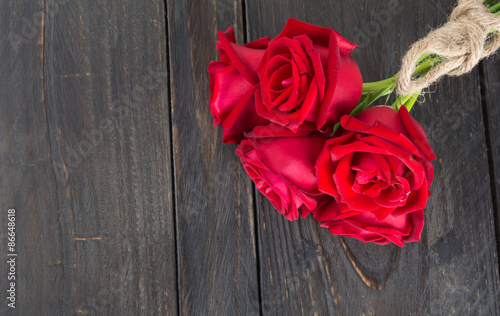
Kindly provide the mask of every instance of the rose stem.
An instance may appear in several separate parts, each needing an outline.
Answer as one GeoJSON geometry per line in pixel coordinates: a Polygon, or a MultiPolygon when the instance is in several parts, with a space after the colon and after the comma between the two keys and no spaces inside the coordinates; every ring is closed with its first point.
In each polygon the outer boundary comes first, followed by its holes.
{"type": "Polygon", "coordinates": [[[417,93],[413,94],[409,100],[404,104],[407,109],[409,113],[413,107],[413,106],[417,100],[420,95],[421,90],[417,93]]]}
{"type": "MultiPolygon", "coordinates": [[[[393,76],[384,80],[373,82],[363,83],[362,90],[362,98],[366,99],[371,96],[370,104],[374,102],[381,97],[392,93],[395,87],[395,85],[399,72],[393,76]],[[376,95],[375,99],[372,98],[376,95]]],[[[417,66],[413,74],[413,76],[423,75],[429,71],[435,65],[441,61],[442,57],[431,53],[427,53],[422,55],[417,62],[417,66]]],[[[407,108],[409,112],[420,95],[421,91],[408,96],[398,96],[395,102],[390,106],[396,110],[398,110],[403,103],[407,108]]],[[[496,0],[488,0],[484,1],[484,6],[489,6],[489,12],[500,15],[500,2],[495,4],[496,0]]],[[[357,108],[357,109],[361,108],[362,109],[366,107],[366,103],[363,107],[360,103],[357,108]]],[[[490,33],[497,32],[497,30],[490,30],[490,33]]],[[[358,112],[357,110],[352,112],[358,112]]]]}
{"type": "Polygon", "coordinates": [[[392,77],[384,80],[374,82],[364,83],[363,82],[362,92],[374,91],[383,89],[395,84],[397,77],[398,73],[392,77]]]}
{"type": "Polygon", "coordinates": [[[494,5],[489,8],[489,12],[494,13],[498,13],[498,12],[500,8],[500,3],[498,3],[494,5]]]}

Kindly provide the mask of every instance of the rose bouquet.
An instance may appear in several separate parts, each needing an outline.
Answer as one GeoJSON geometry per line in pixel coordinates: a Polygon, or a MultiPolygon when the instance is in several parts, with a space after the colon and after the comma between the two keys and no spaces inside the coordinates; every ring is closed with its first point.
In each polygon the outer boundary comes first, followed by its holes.
{"type": "MultiPolygon", "coordinates": [[[[434,172],[431,162],[436,159],[422,126],[408,114],[423,89],[444,74],[457,74],[464,62],[456,61],[458,55],[447,54],[446,45],[436,45],[440,50],[425,42],[431,40],[433,33],[412,47],[405,58],[401,72],[388,79],[372,83],[364,83],[358,66],[349,54],[357,46],[331,29],[310,24],[290,18],[281,33],[274,39],[264,38],[242,45],[237,45],[231,26],[226,32],[219,32],[219,40],[216,44],[220,60],[209,65],[211,99],[210,106],[215,125],[222,125],[224,143],[238,144],[237,153],[245,170],[252,179],[256,187],[286,219],[295,220],[310,214],[333,234],[357,238],[362,241],[380,244],[394,243],[402,247],[406,242],[419,241],[424,224],[424,213],[434,172]],[[390,105],[377,105],[376,100],[397,91],[395,102],[390,105]]],[[[475,62],[497,49],[489,46],[496,39],[487,28],[482,39],[486,53],[479,54],[475,62]]],[[[500,7],[489,2],[474,7],[482,13],[493,16],[500,7]]],[[[452,24],[464,16],[457,13],[442,29],[453,28],[452,24]]],[[[460,3],[454,12],[463,10],[460,3]]]]}

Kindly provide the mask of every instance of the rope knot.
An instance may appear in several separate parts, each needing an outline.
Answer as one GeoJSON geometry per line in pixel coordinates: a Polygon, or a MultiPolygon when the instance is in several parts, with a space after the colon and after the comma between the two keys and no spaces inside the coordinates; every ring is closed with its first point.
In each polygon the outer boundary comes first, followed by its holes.
{"type": "Polygon", "coordinates": [[[403,59],[403,64],[396,85],[397,93],[401,95],[411,95],[427,87],[446,74],[456,76],[466,73],[472,70],[482,58],[489,56],[500,47],[500,40],[497,33],[490,33],[491,30],[500,30],[500,17],[489,12],[487,8],[483,5],[482,0],[459,0],[457,5],[451,14],[448,21],[441,27],[431,32],[424,38],[413,44],[403,59]],[[424,75],[417,78],[413,77],[418,59],[426,53],[435,54],[442,57],[443,61],[436,65],[424,75]]]}

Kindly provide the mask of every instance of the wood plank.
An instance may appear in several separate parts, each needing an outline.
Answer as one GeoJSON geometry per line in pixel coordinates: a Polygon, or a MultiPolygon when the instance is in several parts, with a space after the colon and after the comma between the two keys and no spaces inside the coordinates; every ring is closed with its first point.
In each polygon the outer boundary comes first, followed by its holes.
{"type": "MultiPolygon", "coordinates": [[[[258,194],[258,230],[262,305],[264,314],[411,314],[456,314],[499,313],[499,281],[485,136],[481,108],[478,70],[461,78],[445,79],[425,96],[425,102],[411,113],[425,128],[438,158],[435,164],[435,176],[426,210],[426,223],[422,241],[410,244],[401,249],[396,246],[381,246],[364,244],[356,240],[331,236],[326,229],[320,227],[310,218],[291,223],[278,214],[262,196],[258,194]]],[[[444,22],[455,1],[424,1],[409,3],[398,1],[354,1],[336,2],[310,1],[306,3],[271,1],[247,1],[248,40],[277,35],[290,16],[312,23],[334,28],[347,38],[359,43],[360,47],[353,55],[358,62],[366,82],[391,77],[398,69],[402,56],[411,43],[424,36],[429,30],[429,26],[436,27],[444,22]]]]}
{"type": "Polygon", "coordinates": [[[240,1],[186,1],[168,0],[168,15],[172,90],[173,147],[175,169],[177,236],[179,259],[179,279],[180,313],[184,315],[249,315],[257,313],[259,308],[254,229],[254,217],[251,181],[246,176],[235,153],[236,147],[222,143],[221,127],[214,128],[209,106],[210,95],[207,68],[210,61],[218,59],[215,43],[217,39],[217,30],[225,30],[232,25],[239,43],[243,43],[242,20],[242,10],[240,1]]]}
{"type": "Polygon", "coordinates": [[[43,70],[43,46],[40,42],[43,36],[39,11],[40,3],[34,1],[0,2],[0,57],[3,67],[0,77],[0,226],[1,237],[0,250],[2,263],[0,267],[0,287],[5,294],[11,281],[15,282],[16,292],[16,310],[7,306],[7,301],[4,296],[0,305],[0,314],[9,315],[17,313],[27,315],[43,311],[48,314],[60,314],[68,306],[62,297],[66,286],[60,279],[63,274],[63,266],[57,263],[64,246],[60,242],[64,233],[59,226],[57,192],[57,184],[53,171],[51,159],[50,139],[45,112],[43,70]],[[7,248],[7,211],[10,207],[16,210],[16,250],[17,254],[16,279],[8,281],[7,248]]]}
{"type": "Polygon", "coordinates": [[[481,63],[482,76],[481,87],[483,107],[486,118],[485,122],[487,126],[487,141],[489,142],[488,151],[488,156],[490,164],[491,182],[494,206],[497,242],[497,253],[500,253],[500,243],[497,241],[500,236],[500,213],[499,209],[500,201],[500,117],[500,110],[498,107],[498,102],[500,95],[500,55],[497,53],[481,63]]]}
{"type": "Polygon", "coordinates": [[[46,314],[176,314],[177,308],[174,235],[167,67],[165,32],[165,9],[162,1],[121,2],[103,1],[99,2],[58,0],[33,4],[33,8],[25,9],[26,4],[3,4],[2,14],[8,16],[1,32],[23,33],[24,17],[31,21],[33,14],[42,13],[37,35],[21,42],[18,56],[9,45],[2,45],[1,56],[13,71],[1,72],[3,103],[1,107],[2,135],[12,136],[1,138],[2,182],[0,189],[2,208],[15,207],[18,211],[19,234],[26,237],[18,241],[19,253],[19,315],[46,314]]]}

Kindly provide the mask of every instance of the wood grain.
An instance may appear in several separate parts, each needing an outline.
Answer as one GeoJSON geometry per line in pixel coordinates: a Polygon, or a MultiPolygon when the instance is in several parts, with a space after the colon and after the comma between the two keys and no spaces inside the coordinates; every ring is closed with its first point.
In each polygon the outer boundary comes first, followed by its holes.
{"type": "MultiPolygon", "coordinates": [[[[66,286],[60,278],[63,273],[60,254],[64,247],[61,243],[61,238],[64,233],[59,225],[58,212],[59,204],[57,198],[58,189],[52,166],[50,136],[45,111],[44,89],[43,48],[41,41],[43,37],[43,30],[39,23],[34,25],[33,20],[39,21],[40,3],[32,1],[0,2],[0,56],[3,67],[0,77],[0,207],[1,238],[0,249],[2,258],[0,284],[2,295],[0,314],[7,315],[11,312],[22,314],[32,314],[40,310],[50,314],[60,313],[68,303],[62,298],[66,286]],[[7,274],[7,211],[10,207],[16,210],[17,253],[16,298],[16,310],[9,309],[4,295],[8,289],[7,274]],[[30,305],[23,303],[29,300],[33,303],[30,305]]],[[[71,277],[71,271],[66,274],[71,277]]]]}
{"type": "Polygon", "coordinates": [[[220,127],[214,128],[209,106],[210,95],[207,68],[210,60],[216,60],[217,54],[215,43],[217,39],[217,30],[226,30],[229,26],[233,26],[239,43],[243,44],[242,19],[242,9],[239,1],[168,1],[168,13],[172,92],[173,148],[175,167],[177,238],[179,257],[179,281],[180,315],[247,315],[258,314],[259,306],[256,264],[257,265],[254,230],[254,217],[251,181],[246,175],[235,153],[236,146],[223,144],[220,127]]]}
{"type": "MultiPolygon", "coordinates": [[[[435,163],[436,177],[431,188],[432,194],[426,209],[426,225],[421,242],[409,244],[401,249],[394,245],[381,247],[362,243],[353,239],[333,237],[310,218],[291,223],[285,220],[259,195],[259,238],[262,294],[264,314],[398,314],[499,313],[498,267],[489,180],[489,170],[481,108],[478,70],[459,79],[444,79],[435,89],[435,93],[426,95],[426,101],[411,113],[421,122],[429,135],[431,144],[439,158],[435,163]]],[[[278,1],[253,1],[247,3],[249,40],[278,34],[290,16],[315,24],[332,27],[361,46],[353,55],[359,64],[365,81],[373,81],[392,76],[398,69],[398,64],[409,45],[429,31],[428,26],[437,27],[444,21],[454,1],[408,3],[399,1],[291,2],[285,5],[278,1]]]]}
{"type": "MultiPolygon", "coordinates": [[[[1,73],[2,85],[1,130],[2,183],[0,189],[2,210],[12,206],[18,211],[19,283],[18,288],[20,308],[15,311],[21,315],[80,315],[176,313],[177,308],[174,235],[168,100],[168,84],[165,33],[165,10],[162,1],[128,2],[124,5],[110,1],[61,1],[14,5],[2,2],[2,13],[7,15],[1,30],[4,41],[1,50],[2,59],[12,69],[1,73]],[[21,35],[26,31],[23,20],[33,24],[34,14],[40,19],[37,36],[21,35]],[[22,37],[13,47],[7,40],[10,31],[22,37]]],[[[2,303],[2,314],[7,311],[2,303]]]]}
{"type": "Polygon", "coordinates": [[[500,116],[500,110],[498,104],[498,100],[500,100],[500,56],[497,52],[497,54],[489,58],[481,63],[482,76],[480,82],[481,88],[481,99],[483,102],[483,109],[485,116],[486,134],[488,145],[488,156],[490,164],[491,183],[496,227],[497,247],[497,254],[500,253],[500,244],[497,239],[500,237],[500,213],[499,209],[500,201],[500,116]]]}

